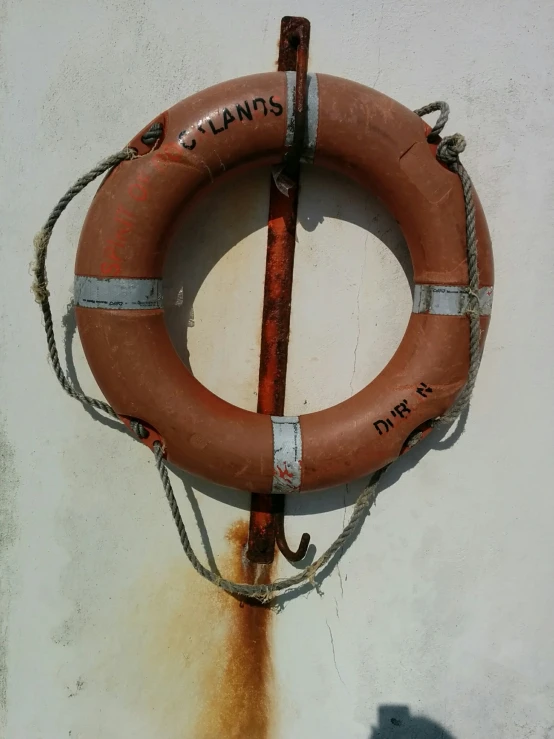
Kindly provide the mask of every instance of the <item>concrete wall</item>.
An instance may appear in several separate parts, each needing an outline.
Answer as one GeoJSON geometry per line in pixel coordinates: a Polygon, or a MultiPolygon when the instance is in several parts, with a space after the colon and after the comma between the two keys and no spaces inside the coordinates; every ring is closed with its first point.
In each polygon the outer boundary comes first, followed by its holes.
{"type": "MultiPolygon", "coordinates": [[[[554,736],[552,416],[554,186],[552,144],[554,119],[552,70],[554,7],[548,0],[378,1],[347,0],[175,2],[83,0],[5,0],[1,5],[1,371],[1,577],[3,646],[0,655],[1,736],[10,739],[210,739],[214,737],[363,739],[465,737],[544,739],[554,736]],[[65,187],[98,160],[117,149],[157,113],[190,93],[225,79],[274,68],[280,16],[303,13],[312,20],[311,68],[372,85],[413,108],[439,98],[451,102],[451,131],[465,132],[469,145],[464,160],[477,185],[491,227],[497,267],[496,301],[485,357],[467,425],[426,441],[387,474],[377,505],[356,541],[320,589],[283,602],[280,613],[251,612],[199,580],[184,558],[149,451],[63,395],[47,362],[43,329],[28,287],[32,237],[65,187]]],[[[409,272],[402,235],[372,197],[329,173],[311,170],[303,178],[295,280],[287,412],[293,413],[322,408],[357,392],[384,366],[403,334],[410,310],[409,272]]],[[[166,272],[168,292],[182,290],[183,305],[169,316],[172,335],[200,380],[221,396],[246,408],[255,409],[269,173],[260,171],[219,190],[183,221],[166,272]],[[191,303],[195,326],[186,328],[191,303]]],[[[172,477],[194,544],[202,551],[198,520],[209,537],[207,554],[225,574],[241,577],[240,544],[248,514],[249,498],[179,474],[172,477]]],[[[65,361],[86,391],[98,392],[84,359],[70,309],[73,262],[80,227],[93,193],[92,187],[64,215],[52,243],[49,267],[56,324],[65,361]]],[[[320,554],[340,530],[362,482],[290,502],[287,529],[292,545],[307,530],[320,554]]],[[[273,577],[295,571],[280,558],[273,577]]]]}

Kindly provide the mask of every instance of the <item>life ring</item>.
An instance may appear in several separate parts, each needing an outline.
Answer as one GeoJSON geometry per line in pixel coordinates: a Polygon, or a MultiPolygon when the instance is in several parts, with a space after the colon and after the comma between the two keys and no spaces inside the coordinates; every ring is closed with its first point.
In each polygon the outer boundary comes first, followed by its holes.
{"type": "MultiPolygon", "coordinates": [[[[172,345],[163,318],[161,282],[168,230],[183,205],[218,177],[255,165],[277,165],[291,144],[294,73],[265,73],[241,78],[203,90],[161,114],[129,143],[142,155],[115,168],[99,188],[83,226],[76,259],[75,296],[77,323],[87,360],[103,394],[123,420],[140,419],[150,431],[146,444],[162,439],[168,460],[189,472],[220,484],[256,493],[310,491],[345,483],[377,470],[399,456],[412,433],[448,410],[467,381],[469,364],[469,323],[466,316],[468,272],[466,254],[464,202],[459,178],[436,160],[436,146],[427,142],[428,127],[416,114],[379,92],[353,82],[323,74],[308,75],[308,107],[304,159],[346,174],[378,195],[399,222],[412,256],[415,286],[413,312],[401,344],[384,370],[362,391],[332,408],[298,417],[270,417],[235,407],[209,392],[184,366],[172,345]],[[160,123],[164,132],[154,147],[141,139],[154,123],[160,123]]],[[[475,195],[482,339],[487,331],[492,300],[493,266],[490,237],[482,209],[475,195]]]]}

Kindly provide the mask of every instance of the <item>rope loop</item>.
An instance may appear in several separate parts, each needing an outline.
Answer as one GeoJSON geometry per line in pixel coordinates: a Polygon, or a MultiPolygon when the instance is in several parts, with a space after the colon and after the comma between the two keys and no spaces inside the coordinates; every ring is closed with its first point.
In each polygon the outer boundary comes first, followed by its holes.
{"type": "Polygon", "coordinates": [[[464,152],[466,148],[466,142],[465,137],[461,134],[457,133],[443,138],[438,145],[436,155],[438,160],[450,167],[453,165],[458,163],[460,154],[464,152]]]}
{"type": "Polygon", "coordinates": [[[439,111],[440,114],[435,124],[428,135],[427,139],[429,143],[436,143],[445,126],[449,119],[450,109],[448,103],[441,101],[436,101],[414,111],[417,116],[422,117],[428,114],[439,111]]]}
{"type": "Polygon", "coordinates": [[[142,143],[146,145],[152,145],[160,138],[163,133],[163,125],[158,122],[152,124],[148,130],[141,138],[142,143]]]}

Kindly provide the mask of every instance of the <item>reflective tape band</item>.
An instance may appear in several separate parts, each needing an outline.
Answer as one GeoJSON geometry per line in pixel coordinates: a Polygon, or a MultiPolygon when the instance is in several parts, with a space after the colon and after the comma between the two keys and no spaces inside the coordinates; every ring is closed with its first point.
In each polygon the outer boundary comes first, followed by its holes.
{"type": "MultiPolygon", "coordinates": [[[[462,316],[467,313],[469,306],[469,295],[467,286],[446,286],[422,284],[415,284],[414,291],[413,313],[426,313],[434,315],[462,316]]],[[[479,292],[480,313],[487,316],[491,314],[493,295],[493,287],[481,287],[479,292]]]]}
{"type": "Polygon", "coordinates": [[[307,114],[303,156],[302,161],[308,163],[313,163],[314,159],[317,142],[318,123],[319,113],[319,104],[318,81],[316,74],[308,74],[307,85],[308,85],[307,96],[307,114]]]}
{"type": "Polygon", "coordinates": [[[272,493],[294,493],[300,491],[302,471],[302,442],[300,422],[298,417],[284,417],[272,416],[273,446],[274,463],[272,493]]]}
{"type": "MultiPolygon", "coordinates": [[[[302,161],[306,163],[312,163],[314,158],[317,141],[317,136],[319,109],[319,100],[317,75],[313,74],[307,74],[307,108],[306,125],[302,161]]],[[[294,109],[296,86],[296,72],[286,72],[287,88],[287,122],[285,142],[285,147],[292,147],[294,139],[294,109]]]]}
{"type": "Polygon", "coordinates": [[[76,305],[80,307],[118,310],[138,310],[159,309],[163,308],[162,279],[108,278],[101,278],[85,276],[75,276],[74,287],[74,300],[76,305]]]}
{"type": "Polygon", "coordinates": [[[295,90],[296,73],[290,71],[286,73],[287,103],[287,122],[286,129],[285,146],[288,147],[292,146],[294,137],[294,112],[295,90]]]}

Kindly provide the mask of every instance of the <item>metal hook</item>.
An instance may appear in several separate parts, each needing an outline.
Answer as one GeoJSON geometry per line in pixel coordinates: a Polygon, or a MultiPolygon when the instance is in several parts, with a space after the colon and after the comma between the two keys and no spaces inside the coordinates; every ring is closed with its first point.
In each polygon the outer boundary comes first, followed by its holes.
{"type": "Polygon", "coordinates": [[[284,529],[284,512],[279,512],[275,514],[275,536],[277,545],[280,551],[287,560],[293,562],[297,562],[301,560],[305,557],[310,541],[310,535],[306,533],[302,534],[299,546],[296,552],[292,551],[289,547],[286,540],[284,529]]]}
{"type": "MultiPolygon", "coordinates": [[[[278,72],[296,72],[295,94],[293,104],[294,135],[292,144],[285,153],[284,162],[275,169],[270,191],[266,269],[260,355],[260,368],[257,412],[271,416],[283,416],[285,395],[295,241],[299,186],[299,176],[307,116],[307,76],[310,24],[305,18],[286,16],[282,19],[279,49],[278,72]]],[[[305,555],[311,538],[306,533],[302,536],[298,550],[292,552],[286,541],[284,529],[285,494],[254,493],[252,495],[249,535],[246,556],[252,562],[266,564],[273,562],[276,542],[281,553],[291,562],[301,561],[305,555]]]]}

